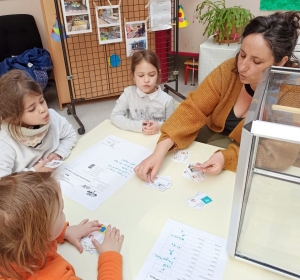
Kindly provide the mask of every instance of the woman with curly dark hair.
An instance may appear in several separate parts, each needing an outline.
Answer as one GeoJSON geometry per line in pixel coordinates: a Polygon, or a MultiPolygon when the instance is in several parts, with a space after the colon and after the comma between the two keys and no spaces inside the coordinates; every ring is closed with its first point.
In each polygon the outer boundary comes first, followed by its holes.
{"type": "Polygon", "coordinates": [[[241,135],[243,124],[261,75],[262,71],[271,66],[298,66],[299,64],[293,53],[298,37],[300,16],[299,12],[277,12],[268,16],[260,16],[251,20],[244,30],[241,40],[241,46],[237,56],[224,62],[208,75],[195,91],[191,92],[161,128],[162,133],[155,150],[152,154],[138,165],[135,169],[136,174],[144,181],[148,181],[148,174],[152,182],[160,167],[167,152],[174,149],[185,149],[196,139],[206,143],[213,144],[216,139],[226,137],[227,143],[224,150],[216,151],[206,162],[196,165],[198,169],[209,174],[219,174],[223,169],[227,170],[236,171],[241,135]]]}

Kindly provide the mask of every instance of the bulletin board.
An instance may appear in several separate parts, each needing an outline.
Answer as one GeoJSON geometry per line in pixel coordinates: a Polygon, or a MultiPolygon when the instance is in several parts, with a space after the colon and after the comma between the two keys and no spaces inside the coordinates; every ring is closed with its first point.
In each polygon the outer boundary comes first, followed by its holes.
{"type": "MultiPolygon", "coordinates": [[[[61,108],[66,103],[79,100],[81,101],[113,96],[121,94],[126,86],[134,85],[130,70],[130,58],[126,54],[126,41],[107,44],[99,44],[98,28],[95,6],[120,5],[121,23],[123,33],[125,22],[143,21],[147,19],[147,23],[149,22],[148,15],[147,0],[113,0],[109,1],[105,0],[89,0],[89,10],[92,32],[68,35],[62,44],[49,39],[50,51],[56,72],[54,72],[58,90],[63,87],[63,92],[58,92],[58,95],[66,95],[65,89],[71,84],[71,98],[59,98],[61,108]],[[62,75],[63,62],[67,59],[66,68],[68,73],[62,75]],[[66,50],[66,59],[62,56],[61,45],[64,45],[66,50]]],[[[174,42],[173,29],[147,33],[148,48],[156,52],[160,58],[163,78],[161,82],[173,81],[176,77],[173,75],[175,55],[171,50],[174,50],[174,42]]],[[[54,21],[53,8],[55,10],[53,3],[50,4],[49,0],[41,0],[46,23],[51,31],[50,24],[54,21]]],[[[172,4],[172,18],[175,18],[174,13],[174,4],[175,0],[171,0],[172,4]]],[[[61,17],[61,24],[65,26],[65,20],[61,17]]],[[[62,10],[64,7],[60,5],[61,16],[63,16],[62,10]]],[[[60,4],[64,2],[59,0],[60,4]]]]}
{"type": "MultiPolygon", "coordinates": [[[[92,26],[92,33],[79,34],[70,36],[66,41],[69,55],[70,67],[70,72],[73,76],[73,94],[75,99],[83,98],[90,99],[106,96],[117,95],[122,93],[125,87],[134,84],[130,72],[130,59],[126,55],[126,47],[125,42],[114,43],[103,45],[99,44],[97,28],[97,24],[94,5],[101,6],[109,5],[108,1],[100,0],[90,1],[90,10],[92,26]],[[120,58],[120,64],[116,67],[112,67],[110,59],[113,54],[120,58]]],[[[142,19],[146,19],[148,15],[148,10],[144,8],[148,0],[135,0],[131,1],[122,1],[120,8],[121,14],[123,19],[121,23],[123,33],[124,20],[129,21],[137,21],[142,19]]],[[[149,32],[148,41],[149,49],[155,50],[155,34],[149,32]]],[[[119,0],[112,0],[110,4],[117,5],[119,0]]]]}

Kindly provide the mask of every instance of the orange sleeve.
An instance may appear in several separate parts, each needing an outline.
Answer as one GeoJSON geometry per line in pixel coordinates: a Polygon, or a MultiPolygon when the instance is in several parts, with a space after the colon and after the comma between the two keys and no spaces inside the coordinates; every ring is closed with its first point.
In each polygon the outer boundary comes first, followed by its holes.
{"type": "Polygon", "coordinates": [[[121,280],[123,279],[122,274],[122,258],[121,254],[112,251],[108,251],[108,252],[103,253],[99,256],[98,263],[98,280],[121,280]]]}
{"type": "Polygon", "coordinates": [[[62,231],[58,237],[56,239],[57,242],[60,243],[64,243],[64,238],[66,229],[69,224],[70,223],[66,222],[62,231]]]}
{"type": "Polygon", "coordinates": [[[230,144],[226,150],[217,150],[220,151],[223,155],[224,159],[224,163],[223,170],[227,170],[231,171],[236,172],[238,159],[239,150],[239,146],[238,146],[235,144],[230,144]]]}

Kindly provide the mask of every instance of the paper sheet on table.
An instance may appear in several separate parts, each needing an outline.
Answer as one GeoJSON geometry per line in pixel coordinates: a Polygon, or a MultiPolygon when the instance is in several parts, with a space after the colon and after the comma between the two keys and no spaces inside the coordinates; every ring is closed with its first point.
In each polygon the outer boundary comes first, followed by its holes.
{"type": "Polygon", "coordinates": [[[151,0],[150,5],[150,25],[151,31],[166,30],[172,28],[171,23],[171,0],[151,0]]]}
{"type": "Polygon", "coordinates": [[[56,171],[63,193],[67,196],[86,207],[90,210],[94,210],[132,177],[134,173],[133,168],[145,158],[151,154],[151,150],[127,141],[112,135],[110,135],[91,147],[69,162],[60,166],[56,171]]]}
{"type": "Polygon", "coordinates": [[[136,280],[153,280],[196,279],[218,280],[222,278],[228,256],[226,250],[227,240],[200,230],[188,226],[173,220],[169,219],[144,264],[136,280]]]}

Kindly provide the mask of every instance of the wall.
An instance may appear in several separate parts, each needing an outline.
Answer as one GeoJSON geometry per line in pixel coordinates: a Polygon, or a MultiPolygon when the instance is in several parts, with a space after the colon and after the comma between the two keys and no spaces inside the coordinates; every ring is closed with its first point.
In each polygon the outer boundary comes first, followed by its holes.
{"type": "MultiPolygon", "coordinates": [[[[195,8],[197,4],[201,3],[201,0],[180,0],[180,4],[183,5],[186,18],[188,19],[190,23],[188,27],[180,29],[179,40],[179,51],[183,52],[198,53],[200,44],[206,41],[207,37],[202,35],[205,29],[203,25],[199,23],[196,19],[194,21],[193,15],[195,8]]],[[[0,0],[0,15],[13,14],[29,14],[33,15],[37,23],[41,36],[44,47],[48,50],[47,35],[46,30],[43,19],[41,7],[40,0],[0,0]]],[[[265,15],[272,12],[260,11],[259,8],[260,0],[226,0],[226,6],[231,7],[229,6],[239,5],[245,8],[250,10],[255,16],[261,15],[265,15]]],[[[123,0],[126,1],[133,1],[131,0],[123,0]]]]}
{"type": "MultiPolygon", "coordinates": [[[[200,44],[206,41],[207,37],[202,35],[205,29],[204,25],[193,18],[194,11],[197,5],[203,1],[200,0],[180,0],[179,3],[183,6],[184,10],[185,16],[190,23],[188,27],[180,29],[179,38],[179,51],[184,52],[195,53],[199,53],[199,48],[200,44]]],[[[226,7],[241,6],[245,8],[250,10],[253,15],[257,16],[262,15],[266,15],[272,13],[268,11],[259,11],[260,0],[226,0],[226,7]]]]}
{"type": "MultiPolygon", "coordinates": [[[[40,0],[0,0],[0,16],[2,15],[15,14],[29,14],[33,15],[37,24],[41,37],[44,48],[48,49],[47,37],[46,30],[44,25],[44,21],[41,7],[40,0]]],[[[54,20],[53,18],[53,24],[54,22],[55,18],[54,20]]],[[[53,0],[48,0],[51,1],[53,0]]]]}

